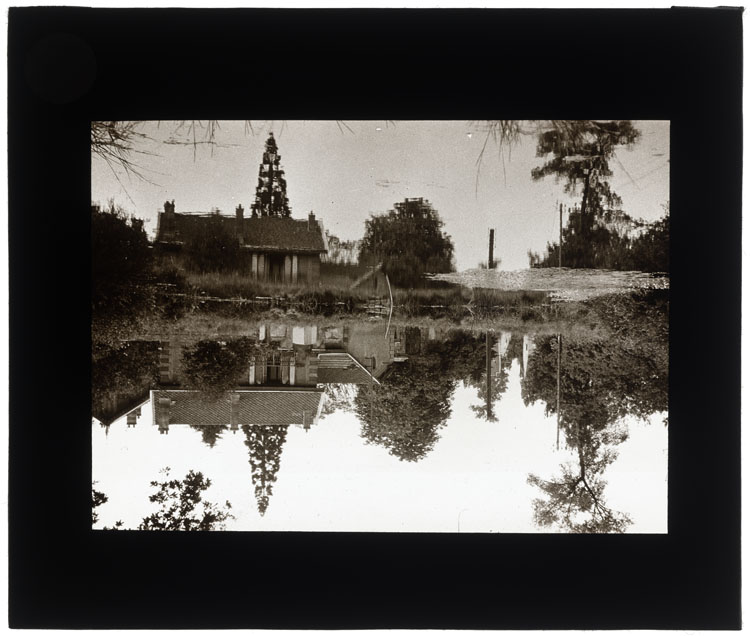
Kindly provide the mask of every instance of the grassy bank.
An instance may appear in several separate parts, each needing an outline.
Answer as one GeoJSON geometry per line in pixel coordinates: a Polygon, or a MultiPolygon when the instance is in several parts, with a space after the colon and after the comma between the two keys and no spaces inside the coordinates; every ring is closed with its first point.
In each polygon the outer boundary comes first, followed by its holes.
{"type": "MultiPolygon", "coordinates": [[[[521,312],[508,310],[483,313],[479,311],[459,313],[457,309],[454,315],[408,315],[396,312],[391,319],[391,327],[410,326],[445,328],[457,327],[474,332],[490,330],[520,333],[551,334],[560,333],[578,338],[605,338],[609,336],[646,333],[653,338],[668,339],[668,298],[662,294],[643,292],[629,296],[620,295],[583,302],[557,303],[551,306],[539,305],[534,310],[527,307],[521,312]]],[[[163,339],[176,334],[189,339],[197,338],[253,336],[260,324],[278,322],[335,326],[365,322],[380,323],[385,333],[389,317],[342,313],[330,315],[304,313],[278,307],[265,312],[250,312],[244,315],[232,315],[207,309],[188,312],[176,319],[155,316],[143,321],[129,337],[140,339],[163,339]]]]}
{"type": "MultiPolygon", "coordinates": [[[[391,300],[388,295],[374,298],[361,289],[350,290],[346,281],[320,281],[317,286],[291,286],[254,281],[236,273],[192,274],[170,268],[156,271],[156,282],[145,296],[150,300],[141,307],[133,307],[126,316],[106,316],[94,319],[91,332],[95,344],[114,345],[125,340],[143,337],[161,337],[167,334],[245,335],[261,321],[280,320],[314,324],[325,318],[328,324],[360,320],[388,321],[391,300]]],[[[390,318],[393,325],[456,326],[471,329],[501,329],[545,333],[578,331],[583,332],[614,333],[627,327],[628,322],[645,312],[666,330],[666,289],[607,295],[583,301],[551,302],[548,292],[453,286],[428,289],[393,289],[393,310],[390,318]]]]}

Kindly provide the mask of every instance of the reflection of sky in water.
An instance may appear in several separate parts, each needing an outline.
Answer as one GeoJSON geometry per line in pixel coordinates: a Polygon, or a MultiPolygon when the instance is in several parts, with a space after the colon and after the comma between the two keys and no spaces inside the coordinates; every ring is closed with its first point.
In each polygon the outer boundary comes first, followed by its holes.
{"type": "MultiPolygon", "coordinates": [[[[507,389],[494,403],[497,423],[478,418],[470,406],[481,404],[476,389],[460,382],[452,398],[452,413],[433,450],[417,463],[400,461],[381,446],[367,444],[360,436],[360,423],[354,414],[339,411],[324,417],[307,431],[297,425],[289,427],[268,510],[262,518],[257,511],[244,433],[225,430],[212,449],[202,442],[200,431],[187,426],[173,425],[165,436],[152,423],[151,404],[144,405],[136,427],[127,429],[124,416],[110,425],[108,433],[96,423],[93,427],[93,479],[110,500],[97,509],[100,527],[121,519],[127,527],[134,527],[156,507],[147,500],[153,491],[148,482],[161,479],[160,469],[169,465],[172,478],[182,478],[191,469],[202,472],[213,482],[203,499],[218,503],[230,500],[235,520],[227,520],[227,530],[485,532],[540,532],[533,519],[532,500],[541,493],[526,481],[530,472],[547,479],[560,473],[560,463],[575,462],[575,455],[563,445],[556,451],[556,415],[546,416],[541,401],[525,407],[522,400],[519,360],[512,362],[507,389]]],[[[630,438],[615,447],[619,457],[604,471],[606,504],[614,510],[627,513],[633,520],[626,532],[658,533],[667,531],[667,431],[661,413],[645,421],[630,416],[623,421],[630,438]]]]}

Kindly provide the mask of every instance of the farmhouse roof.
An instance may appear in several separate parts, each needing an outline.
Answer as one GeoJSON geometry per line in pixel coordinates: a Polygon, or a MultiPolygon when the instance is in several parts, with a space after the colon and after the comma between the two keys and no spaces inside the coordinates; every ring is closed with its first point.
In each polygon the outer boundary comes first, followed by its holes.
{"type": "Polygon", "coordinates": [[[270,251],[277,250],[321,253],[327,251],[324,240],[321,224],[315,219],[298,220],[286,217],[252,217],[244,220],[243,237],[246,246],[257,247],[270,251]]]}
{"type": "Polygon", "coordinates": [[[327,251],[320,221],[312,218],[298,220],[287,217],[251,217],[242,219],[239,226],[236,218],[223,215],[199,213],[173,213],[169,223],[165,222],[165,213],[161,213],[162,217],[157,238],[159,242],[180,244],[194,236],[204,233],[206,224],[212,221],[221,223],[229,235],[237,235],[240,231],[245,249],[254,249],[270,252],[277,251],[281,252],[322,253],[327,251]]]}

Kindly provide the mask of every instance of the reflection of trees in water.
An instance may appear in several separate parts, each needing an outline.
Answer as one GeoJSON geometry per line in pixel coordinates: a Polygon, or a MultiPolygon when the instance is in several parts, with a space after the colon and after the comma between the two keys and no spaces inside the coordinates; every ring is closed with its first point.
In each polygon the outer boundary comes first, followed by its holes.
{"type": "Polygon", "coordinates": [[[362,424],[361,436],[368,442],[386,447],[390,453],[402,460],[417,461],[425,457],[433,447],[438,438],[438,431],[446,422],[451,412],[449,403],[455,384],[452,380],[442,377],[429,366],[410,361],[393,369],[383,381],[381,386],[372,388],[360,387],[355,403],[355,410],[362,424]]]}
{"type": "Polygon", "coordinates": [[[498,420],[493,410],[494,402],[500,399],[507,389],[509,377],[509,372],[512,361],[518,355],[512,347],[519,339],[511,336],[508,341],[508,348],[498,360],[498,353],[495,349],[498,340],[493,334],[488,332],[485,336],[485,372],[477,379],[470,377],[465,378],[467,385],[477,389],[477,394],[480,404],[470,406],[471,410],[480,418],[493,422],[498,420]],[[497,361],[497,372],[494,371],[495,361],[497,361]],[[488,385],[488,376],[490,380],[488,385]]]}
{"type": "Polygon", "coordinates": [[[94,486],[97,482],[92,482],[92,524],[96,524],[98,521],[98,513],[96,512],[96,508],[108,502],[108,496],[102,492],[95,489],[94,486]]]}
{"type": "MultiPolygon", "coordinates": [[[[148,498],[150,502],[160,504],[160,509],[144,518],[137,528],[139,530],[184,531],[205,531],[225,529],[225,520],[234,518],[230,511],[232,506],[228,500],[223,506],[203,500],[203,494],[211,485],[211,480],[204,477],[203,473],[190,470],[182,480],[169,479],[171,468],[165,467],[160,472],[164,477],[164,481],[151,481],[150,485],[158,490],[148,498]]],[[[92,524],[99,522],[96,508],[108,502],[108,496],[94,488],[97,482],[92,482],[92,524]]],[[[124,524],[121,520],[116,522],[113,527],[102,527],[103,530],[123,530],[124,524]]]]}
{"type": "Polygon", "coordinates": [[[355,401],[355,411],[362,424],[362,436],[367,442],[384,446],[394,456],[407,461],[420,461],[430,452],[439,438],[439,431],[446,423],[451,413],[450,401],[459,379],[470,378],[479,381],[485,364],[485,336],[455,330],[443,341],[429,341],[420,353],[412,356],[405,362],[392,365],[381,378],[381,385],[374,387],[360,386],[355,401]]]}
{"type": "Polygon", "coordinates": [[[248,366],[248,362],[253,348],[253,340],[249,338],[238,338],[226,341],[210,340],[202,340],[185,349],[182,356],[184,371],[185,384],[190,388],[202,391],[206,399],[217,399],[237,385],[248,366]]]}
{"type": "MultiPolygon", "coordinates": [[[[654,348],[667,349],[667,342],[624,340],[619,338],[574,341],[568,336],[563,336],[560,369],[561,415],[563,422],[586,422],[595,429],[608,425],[627,415],[645,418],[656,412],[666,411],[668,406],[668,356],[654,348]]],[[[557,389],[557,336],[538,337],[536,348],[530,358],[527,376],[522,388],[524,403],[528,405],[538,400],[545,402],[547,414],[556,413],[557,389]]]]}
{"type": "Polygon", "coordinates": [[[225,529],[225,521],[233,517],[230,513],[231,505],[228,501],[222,506],[203,500],[202,495],[212,484],[201,472],[190,470],[183,480],[169,479],[170,468],[166,468],[161,471],[166,479],[162,482],[152,481],[150,485],[158,490],[148,498],[152,502],[160,504],[160,509],[142,520],[138,530],[169,530],[192,531],[221,530],[225,529]]]}
{"type": "Polygon", "coordinates": [[[604,494],[606,484],[601,475],[617,456],[613,446],[627,439],[627,433],[618,428],[618,422],[628,415],[644,418],[656,412],[666,410],[668,393],[667,357],[661,349],[666,349],[667,343],[644,338],[622,337],[605,340],[573,340],[569,337],[562,338],[559,369],[560,397],[558,414],[558,341],[555,335],[540,338],[530,360],[526,379],[521,390],[526,405],[541,399],[545,404],[547,414],[557,413],[569,447],[576,452],[577,464],[562,465],[561,476],[546,481],[533,474],[528,477],[529,483],[538,487],[546,497],[534,500],[535,521],[543,527],[556,526],[572,532],[623,532],[631,522],[627,515],[614,511],[607,506],[604,494]]]}
{"type": "Polygon", "coordinates": [[[542,527],[556,527],[575,533],[622,533],[631,523],[629,516],[613,510],[607,506],[604,494],[606,484],[601,475],[618,455],[609,445],[623,441],[624,437],[601,431],[595,432],[589,427],[576,424],[573,428],[575,433],[568,441],[576,449],[577,463],[562,464],[560,476],[546,481],[533,474],[528,476],[528,483],[538,487],[546,497],[533,500],[535,522],[542,527]]]}
{"type": "Polygon", "coordinates": [[[91,376],[92,400],[92,414],[100,419],[106,419],[115,414],[122,406],[148,393],[148,389],[158,381],[158,342],[130,341],[113,348],[95,346],[92,352],[92,372],[91,376]]]}
{"type": "Polygon", "coordinates": [[[246,438],[244,443],[249,450],[249,462],[251,466],[251,474],[259,514],[264,515],[268,507],[270,497],[273,493],[273,485],[276,481],[283,447],[286,440],[288,427],[267,425],[253,426],[243,425],[242,429],[246,438]]]}
{"type": "Polygon", "coordinates": [[[325,394],[323,406],[321,412],[321,419],[339,410],[351,413],[354,409],[354,403],[357,393],[357,386],[350,384],[325,384],[325,394]]]}
{"type": "Polygon", "coordinates": [[[192,425],[189,427],[201,433],[202,440],[208,447],[213,448],[218,440],[222,437],[222,433],[228,429],[228,426],[212,425],[192,425]]]}

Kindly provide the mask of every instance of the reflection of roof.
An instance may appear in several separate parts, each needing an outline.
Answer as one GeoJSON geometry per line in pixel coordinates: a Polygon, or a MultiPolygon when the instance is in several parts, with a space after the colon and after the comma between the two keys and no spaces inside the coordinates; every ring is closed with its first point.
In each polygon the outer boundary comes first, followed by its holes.
{"type": "Polygon", "coordinates": [[[317,414],[324,394],[321,390],[312,388],[273,390],[261,388],[233,391],[215,401],[208,400],[202,392],[193,390],[152,390],[151,395],[153,408],[154,424],[158,423],[161,415],[168,411],[168,420],[170,425],[230,425],[232,418],[232,396],[238,395],[236,418],[236,424],[241,425],[300,425],[309,424],[317,414]]]}
{"type": "MultiPolygon", "coordinates": [[[[243,235],[245,247],[261,249],[268,251],[285,251],[319,253],[327,251],[320,224],[315,220],[274,217],[250,217],[243,220],[243,235]]],[[[162,212],[158,240],[168,242],[184,242],[191,237],[202,233],[208,222],[219,222],[226,231],[233,236],[237,234],[237,221],[235,217],[205,214],[183,214],[175,213],[173,218],[167,223],[162,212]]]]}
{"type": "Polygon", "coordinates": [[[93,412],[92,416],[105,426],[109,426],[114,422],[141,407],[149,400],[147,388],[136,396],[130,396],[118,400],[114,411],[108,413],[102,412],[93,412]]]}
{"type": "Polygon", "coordinates": [[[323,353],[319,354],[318,363],[318,382],[325,384],[369,384],[370,382],[379,383],[370,373],[349,354],[343,353],[323,353]]]}

